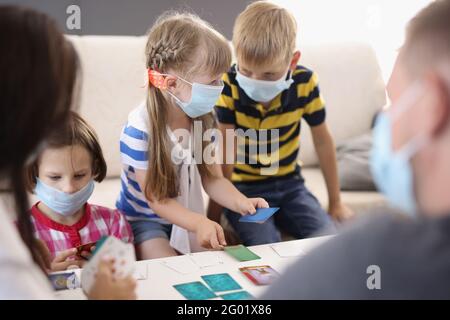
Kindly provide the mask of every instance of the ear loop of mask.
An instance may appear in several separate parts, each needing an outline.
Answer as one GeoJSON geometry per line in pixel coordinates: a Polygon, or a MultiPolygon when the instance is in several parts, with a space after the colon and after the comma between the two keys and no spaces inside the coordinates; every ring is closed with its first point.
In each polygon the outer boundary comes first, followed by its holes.
{"type": "MultiPolygon", "coordinates": [[[[181,101],[181,100],[168,90],[167,91],[168,87],[165,81],[165,77],[170,75],[171,74],[161,73],[159,71],[148,68],[148,79],[150,84],[157,88],[161,90],[165,90],[172,98],[176,100],[180,103],[185,103],[181,101]]],[[[184,82],[192,86],[194,85],[192,83],[182,78],[183,77],[176,76],[178,80],[179,79],[184,82]]]]}
{"type": "MultiPolygon", "coordinates": [[[[410,88],[408,88],[406,93],[401,97],[397,104],[396,108],[392,110],[387,109],[388,115],[391,119],[391,125],[393,125],[400,117],[403,114],[412,106],[414,102],[421,98],[423,93],[423,86],[420,80],[412,84],[410,88]]],[[[403,157],[407,159],[411,159],[414,154],[415,154],[430,141],[430,138],[431,137],[419,134],[410,139],[407,143],[402,146],[396,153],[403,157]]]]}
{"type": "MultiPolygon", "coordinates": [[[[165,78],[163,77],[169,76],[172,74],[160,73],[159,71],[148,68],[148,73],[149,83],[151,84],[155,87],[161,90],[166,90],[166,91],[171,97],[177,101],[182,104],[185,104],[189,102],[184,102],[169,91],[167,90],[168,88],[167,84],[165,82],[165,78]]],[[[194,83],[191,82],[177,75],[175,75],[176,78],[191,86],[191,95],[192,93],[192,88],[194,87],[194,83]]],[[[215,86],[207,85],[203,84],[199,84],[202,86],[207,87],[217,87],[215,86]]],[[[221,81],[221,85],[223,85],[222,79],[221,81]]]]}

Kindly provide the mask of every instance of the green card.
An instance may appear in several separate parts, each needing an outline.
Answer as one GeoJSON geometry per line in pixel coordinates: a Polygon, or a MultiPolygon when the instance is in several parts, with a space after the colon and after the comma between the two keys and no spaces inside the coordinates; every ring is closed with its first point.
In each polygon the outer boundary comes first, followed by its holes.
{"type": "Polygon", "coordinates": [[[187,299],[190,300],[203,300],[207,299],[214,298],[217,296],[202,283],[198,281],[197,282],[193,282],[175,285],[173,287],[187,299]]]}
{"type": "Polygon", "coordinates": [[[253,299],[254,297],[246,291],[238,291],[240,292],[236,292],[224,294],[219,296],[220,297],[224,300],[246,300],[253,299]]]}
{"type": "Polygon", "coordinates": [[[237,245],[235,246],[228,246],[224,248],[225,251],[239,261],[249,261],[259,259],[261,258],[246,247],[242,245],[237,245]]]}

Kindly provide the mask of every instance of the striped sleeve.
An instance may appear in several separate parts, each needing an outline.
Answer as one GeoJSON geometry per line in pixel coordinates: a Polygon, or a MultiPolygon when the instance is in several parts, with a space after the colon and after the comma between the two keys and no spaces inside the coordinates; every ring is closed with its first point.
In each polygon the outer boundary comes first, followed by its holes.
{"type": "Polygon", "coordinates": [[[317,74],[312,71],[309,81],[306,83],[298,86],[298,97],[304,97],[306,103],[305,106],[305,112],[303,113],[303,117],[309,126],[316,126],[322,124],[325,120],[326,113],[325,110],[325,102],[321,94],[319,87],[317,74]]]}
{"type": "Polygon", "coordinates": [[[228,74],[225,74],[223,78],[224,88],[221,95],[220,95],[219,99],[216,103],[215,109],[218,121],[225,124],[235,124],[236,122],[235,114],[234,109],[235,111],[234,100],[232,94],[232,90],[228,74]]]}
{"type": "Polygon", "coordinates": [[[137,169],[146,170],[148,167],[148,134],[145,132],[133,126],[128,122],[122,131],[120,139],[120,149],[122,164],[131,166],[137,169]]]}

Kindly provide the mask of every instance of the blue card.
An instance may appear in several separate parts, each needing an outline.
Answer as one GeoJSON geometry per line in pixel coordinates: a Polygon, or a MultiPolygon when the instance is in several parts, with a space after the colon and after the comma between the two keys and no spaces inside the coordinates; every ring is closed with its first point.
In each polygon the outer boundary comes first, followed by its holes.
{"type": "Polygon", "coordinates": [[[216,274],[206,275],[200,276],[214,292],[228,291],[242,289],[240,285],[227,273],[224,273],[220,274],[216,274]]]}
{"type": "Polygon", "coordinates": [[[246,300],[253,299],[254,297],[246,291],[241,291],[237,292],[229,293],[221,295],[219,296],[224,300],[246,300]]]}
{"type": "Polygon", "coordinates": [[[277,211],[279,210],[279,207],[275,207],[271,208],[260,208],[256,209],[256,213],[252,215],[248,215],[242,216],[238,221],[242,222],[263,223],[264,222],[269,218],[277,211]]]}
{"type": "Polygon", "coordinates": [[[214,298],[217,296],[202,283],[198,281],[197,282],[193,282],[175,285],[173,287],[187,299],[190,300],[203,300],[207,299],[214,298]]]}

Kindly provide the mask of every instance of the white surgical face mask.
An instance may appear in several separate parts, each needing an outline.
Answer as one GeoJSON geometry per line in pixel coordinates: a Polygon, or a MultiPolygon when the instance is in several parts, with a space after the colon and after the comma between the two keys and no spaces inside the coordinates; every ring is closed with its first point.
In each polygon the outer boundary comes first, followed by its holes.
{"type": "Polygon", "coordinates": [[[411,163],[412,157],[430,140],[422,135],[415,136],[406,143],[399,150],[394,151],[392,145],[392,126],[414,103],[423,93],[423,88],[418,83],[411,86],[400,98],[391,111],[384,112],[379,115],[376,122],[373,133],[373,146],[370,161],[371,169],[375,182],[379,189],[388,199],[394,206],[398,207],[410,215],[415,215],[418,209],[414,189],[413,169],[411,163]]]}
{"type": "Polygon", "coordinates": [[[239,85],[250,98],[255,101],[260,102],[268,102],[272,100],[279,94],[283,91],[289,88],[293,82],[292,74],[289,69],[279,80],[273,81],[257,80],[247,77],[240,73],[236,66],[236,80],[239,85]],[[287,79],[288,74],[289,72],[289,78],[287,79]]]}
{"type": "Polygon", "coordinates": [[[80,190],[76,192],[71,194],[63,192],[48,185],[44,183],[38,178],[36,178],[37,181],[36,186],[34,191],[39,200],[43,202],[46,206],[53,210],[54,212],[63,216],[72,216],[85,205],[92,194],[94,189],[94,181],[90,180],[85,187],[80,190]]]}
{"type": "Polygon", "coordinates": [[[177,78],[187,83],[191,86],[191,98],[189,102],[184,102],[174,95],[169,91],[167,91],[175,100],[182,110],[191,118],[195,118],[206,114],[212,111],[223,90],[224,86],[222,81],[220,81],[220,85],[215,86],[202,84],[195,82],[192,83],[180,77],[177,78]]]}

